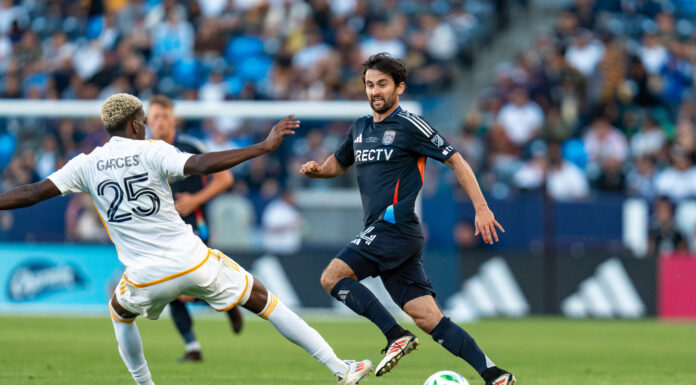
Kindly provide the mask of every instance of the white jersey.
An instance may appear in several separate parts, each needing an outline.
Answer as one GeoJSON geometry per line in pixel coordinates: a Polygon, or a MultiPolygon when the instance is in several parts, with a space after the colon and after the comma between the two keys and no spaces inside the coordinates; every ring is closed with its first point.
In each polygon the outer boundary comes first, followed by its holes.
{"type": "Polygon", "coordinates": [[[62,193],[85,192],[90,194],[112,241],[116,246],[119,259],[126,267],[126,279],[139,285],[151,284],[177,276],[200,265],[207,256],[208,248],[183,220],[175,209],[172,193],[168,183],[168,178],[184,176],[184,165],[192,154],[184,153],[163,141],[136,140],[113,136],[103,147],[98,147],[87,155],[81,154],[68,162],[65,166],[48,177],[62,193]]]}

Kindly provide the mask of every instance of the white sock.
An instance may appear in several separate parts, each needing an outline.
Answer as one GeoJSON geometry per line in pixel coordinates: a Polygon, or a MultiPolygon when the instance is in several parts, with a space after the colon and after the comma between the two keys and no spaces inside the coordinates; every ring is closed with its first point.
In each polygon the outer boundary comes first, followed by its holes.
{"type": "Polygon", "coordinates": [[[187,343],[185,348],[187,352],[201,351],[201,346],[199,342],[198,341],[195,341],[187,343]]]}
{"type": "Polygon", "coordinates": [[[118,321],[112,319],[113,324],[118,345],[119,352],[128,370],[129,370],[137,384],[142,385],[155,385],[151,378],[151,374],[144,356],[141,339],[135,322],[126,323],[118,321]]]}
{"type": "Polygon", "coordinates": [[[303,348],[309,353],[318,361],[324,365],[334,374],[343,374],[347,372],[349,366],[335,355],[334,351],[316,330],[312,328],[296,314],[277,299],[272,293],[268,292],[268,300],[266,306],[258,315],[262,318],[266,319],[271,322],[280,333],[289,340],[303,348]]]}

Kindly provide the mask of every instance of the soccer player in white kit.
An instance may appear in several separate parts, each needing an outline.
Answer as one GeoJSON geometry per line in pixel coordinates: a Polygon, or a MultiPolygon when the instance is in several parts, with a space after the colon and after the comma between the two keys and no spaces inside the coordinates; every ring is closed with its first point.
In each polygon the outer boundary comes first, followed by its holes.
{"type": "Polygon", "coordinates": [[[111,138],[104,146],[98,147],[89,154],[80,154],[43,181],[22,186],[0,195],[0,210],[25,207],[61,194],[85,192],[90,194],[126,270],[109,303],[109,307],[121,357],[137,384],[154,384],[143,352],[141,340],[135,321],[138,314],[156,320],[165,306],[181,294],[203,299],[218,311],[225,311],[235,306],[242,306],[271,322],[284,337],[303,348],[334,373],[340,385],[355,384],[370,372],[372,364],[368,359],[361,362],[340,360],[325,340],[242,267],[218,250],[209,249],[183,221],[175,209],[168,179],[193,174],[209,174],[228,169],[246,160],[275,150],[286,136],[292,135],[299,124],[291,115],[277,123],[263,142],[239,149],[195,155],[184,153],[163,141],[145,140],[145,115],[139,98],[126,94],[114,94],[103,103],[101,111],[102,121],[111,138]]]}

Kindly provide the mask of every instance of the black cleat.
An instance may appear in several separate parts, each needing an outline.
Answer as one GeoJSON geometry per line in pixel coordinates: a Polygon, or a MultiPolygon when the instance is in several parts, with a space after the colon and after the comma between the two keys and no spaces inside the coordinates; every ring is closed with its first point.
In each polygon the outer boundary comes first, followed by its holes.
{"type": "Polygon", "coordinates": [[[515,385],[517,381],[513,374],[502,369],[496,368],[498,371],[494,378],[487,382],[486,381],[486,385],[515,385]]]}
{"type": "Polygon", "coordinates": [[[202,360],[202,355],[200,351],[188,351],[190,352],[186,352],[184,356],[181,357],[176,361],[181,362],[201,362],[202,360]]]}

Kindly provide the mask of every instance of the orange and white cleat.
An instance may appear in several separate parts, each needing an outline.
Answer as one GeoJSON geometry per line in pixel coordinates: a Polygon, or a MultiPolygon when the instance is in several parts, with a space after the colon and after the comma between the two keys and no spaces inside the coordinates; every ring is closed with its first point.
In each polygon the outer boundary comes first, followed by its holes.
{"type": "Polygon", "coordinates": [[[376,369],[376,375],[381,376],[391,371],[402,357],[416,349],[419,345],[419,341],[417,337],[408,331],[403,336],[389,342],[386,348],[381,353],[386,353],[384,358],[378,365],[376,369]]]}
{"type": "Polygon", "coordinates": [[[370,360],[365,360],[361,361],[346,361],[347,364],[349,364],[349,370],[344,374],[340,374],[336,375],[339,385],[351,385],[358,384],[361,379],[369,375],[373,365],[370,360]]]}
{"type": "Polygon", "coordinates": [[[514,385],[518,382],[513,374],[501,369],[501,374],[497,377],[491,381],[486,384],[487,385],[514,385]]]}

